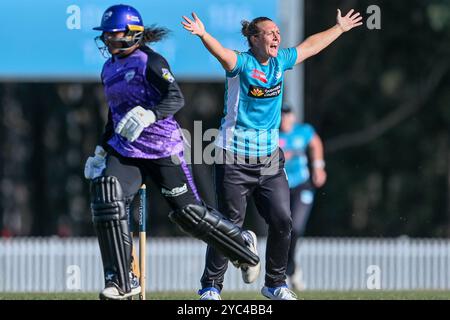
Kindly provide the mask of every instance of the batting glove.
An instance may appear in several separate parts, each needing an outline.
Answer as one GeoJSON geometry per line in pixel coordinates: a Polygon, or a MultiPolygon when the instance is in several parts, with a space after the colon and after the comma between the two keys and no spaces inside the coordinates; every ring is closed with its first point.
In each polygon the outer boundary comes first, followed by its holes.
{"type": "Polygon", "coordinates": [[[119,134],[127,139],[131,142],[134,142],[140,135],[144,129],[149,126],[156,121],[156,117],[152,110],[147,110],[140,106],[136,106],[127,113],[119,122],[115,130],[116,133],[119,134]]]}
{"type": "Polygon", "coordinates": [[[102,147],[98,145],[96,147],[94,156],[87,159],[85,166],[84,174],[86,179],[94,179],[102,175],[103,172],[106,167],[106,157],[107,153],[102,147]]]}

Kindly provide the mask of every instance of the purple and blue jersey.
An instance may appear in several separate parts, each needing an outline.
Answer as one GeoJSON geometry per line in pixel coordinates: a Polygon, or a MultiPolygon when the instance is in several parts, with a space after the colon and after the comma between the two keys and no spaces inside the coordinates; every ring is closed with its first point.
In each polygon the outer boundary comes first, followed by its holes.
{"type": "Polygon", "coordinates": [[[146,46],[142,46],[129,55],[123,58],[112,57],[105,62],[101,76],[107,102],[109,109],[108,120],[103,137],[102,143],[104,147],[110,146],[123,156],[134,158],[154,159],[165,158],[183,151],[183,139],[180,128],[173,116],[184,104],[184,99],[180,89],[173,76],[167,62],[163,57],[146,46]],[[138,139],[132,142],[114,132],[116,126],[126,113],[137,106],[151,110],[155,113],[157,121],[143,130],[138,139]]]}

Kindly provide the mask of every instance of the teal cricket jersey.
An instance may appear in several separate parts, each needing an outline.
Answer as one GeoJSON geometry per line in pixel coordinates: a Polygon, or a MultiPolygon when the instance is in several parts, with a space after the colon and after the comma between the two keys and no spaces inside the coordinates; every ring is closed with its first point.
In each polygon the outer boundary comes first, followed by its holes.
{"type": "Polygon", "coordinates": [[[286,154],[291,153],[291,158],[285,162],[285,168],[288,179],[289,188],[294,188],[308,180],[310,176],[308,165],[308,159],[306,154],[307,148],[312,139],[315,134],[315,131],[311,125],[307,124],[295,124],[290,133],[280,132],[279,139],[280,147],[284,152],[286,154]]]}
{"type": "Polygon", "coordinates": [[[242,53],[237,52],[237,62],[235,68],[230,72],[226,72],[226,82],[224,114],[221,123],[219,135],[216,141],[216,145],[234,153],[252,157],[269,155],[278,148],[279,129],[281,118],[281,109],[283,90],[283,76],[285,71],[293,67],[297,58],[297,52],[295,48],[280,49],[276,58],[270,58],[268,65],[260,64],[250,50],[242,53]]]}

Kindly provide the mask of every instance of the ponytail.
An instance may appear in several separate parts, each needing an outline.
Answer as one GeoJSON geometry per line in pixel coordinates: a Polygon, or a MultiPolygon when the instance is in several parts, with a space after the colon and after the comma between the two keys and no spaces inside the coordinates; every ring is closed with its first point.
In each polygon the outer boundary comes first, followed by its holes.
{"type": "Polygon", "coordinates": [[[170,30],[166,28],[162,27],[157,27],[153,25],[149,27],[145,27],[142,38],[142,43],[148,43],[157,42],[165,38],[170,32],[170,30]]]}

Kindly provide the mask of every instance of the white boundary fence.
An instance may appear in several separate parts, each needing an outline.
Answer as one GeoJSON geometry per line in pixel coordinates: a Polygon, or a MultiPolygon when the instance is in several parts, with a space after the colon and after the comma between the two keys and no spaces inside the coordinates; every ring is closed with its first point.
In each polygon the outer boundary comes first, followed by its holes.
{"type": "MultiPolygon", "coordinates": [[[[365,290],[369,289],[398,290],[425,289],[450,290],[450,240],[436,239],[385,239],[307,238],[299,242],[296,259],[302,268],[307,290],[365,290]]],[[[99,291],[103,285],[101,260],[96,238],[73,238],[69,239],[49,238],[20,238],[0,239],[0,292],[26,292],[99,291]]],[[[147,290],[152,291],[196,291],[200,286],[199,280],[203,271],[206,245],[194,239],[186,238],[149,238],[147,245],[147,290]]],[[[244,284],[239,271],[230,264],[225,279],[225,290],[259,290],[264,283],[264,265],[265,239],[259,239],[258,245],[262,260],[262,271],[258,280],[250,285],[244,284]]]]}

